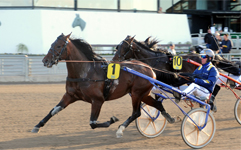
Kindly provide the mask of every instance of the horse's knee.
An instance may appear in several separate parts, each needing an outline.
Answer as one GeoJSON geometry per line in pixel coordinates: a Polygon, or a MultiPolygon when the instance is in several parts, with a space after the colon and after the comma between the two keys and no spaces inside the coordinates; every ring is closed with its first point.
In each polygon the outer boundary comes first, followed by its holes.
{"type": "Polygon", "coordinates": [[[97,127],[97,121],[90,121],[90,125],[92,129],[98,128],[97,127]]]}
{"type": "Polygon", "coordinates": [[[141,112],[139,111],[140,112],[136,112],[134,116],[136,118],[140,117],[141,116],[141,112]]]}
{"type": "Polygon", "coordinates": [[[63,107],[59,106],[55,106],[51,112],[52,117],[53,116],[59,112],[63,109],[65,109],[63,107]]]}

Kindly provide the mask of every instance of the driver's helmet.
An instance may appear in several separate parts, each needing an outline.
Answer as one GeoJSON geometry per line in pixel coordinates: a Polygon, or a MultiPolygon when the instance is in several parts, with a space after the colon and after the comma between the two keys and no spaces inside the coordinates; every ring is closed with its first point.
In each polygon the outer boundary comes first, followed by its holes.
{"type": "Polygon", "coordinates": [[[200,54],[201,55],[206,55],[210,57],[214,58],[215,54],[214,53],[211,49],[205,49],[201,51],[200,54]]]}

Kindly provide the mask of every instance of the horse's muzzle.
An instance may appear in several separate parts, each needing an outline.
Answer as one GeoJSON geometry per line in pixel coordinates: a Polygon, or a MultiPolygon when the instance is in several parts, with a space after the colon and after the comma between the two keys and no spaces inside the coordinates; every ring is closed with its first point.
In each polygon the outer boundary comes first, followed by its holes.
{"type": "Polygon", "coordinates": [[[49,63],[45,66],[47,66],[47,68],[51,68],[53,65],[53,63],[49,63]]]}
{"type": "Polygon", "coordinates": [[[51,68],[55,63],[54,61],[49,61],[45,59],[42,60],[42,61],[45,67],[46,65],[47,68],[51,68]]]}

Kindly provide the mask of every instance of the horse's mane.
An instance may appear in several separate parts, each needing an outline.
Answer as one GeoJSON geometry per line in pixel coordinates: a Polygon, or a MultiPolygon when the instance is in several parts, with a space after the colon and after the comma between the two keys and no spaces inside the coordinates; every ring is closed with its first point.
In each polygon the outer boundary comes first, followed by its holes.
{"type": "Polygon", "coordinates": [[[142,48],[151,52],[169,54],[169,52],[168,51],[164,49],[156,48],[156,44],[159,42],[155,39],[151,41],[147,43],[147,42],[134,41],[138,46],[142,48]]]}
{"type": "Polygon", "coordinates": [[[134,42],[140,47],[149,51],[154,51],[152,49],[142,42],[138,41],[135,40],[134,42]]]}
{"type": "Polygon", "coordinates": [[[156,49],[157,45],[157,43],[158,43],[160,42],[156,39],[155,38],[150,41],[151,36],[149,37],[144,41],[145,43],[149,48],[156,49]]]}
{"type": "Polygon", "coordinates": [[[107,61],[99,55],[94,52],[90,44],[85,41],[82,39],[70,39],[71,41],[76,47],[80,52],[84,53],[84,54],[87,58],[88,60],[93,61],[93,60],[100,61],[107,61]]]}

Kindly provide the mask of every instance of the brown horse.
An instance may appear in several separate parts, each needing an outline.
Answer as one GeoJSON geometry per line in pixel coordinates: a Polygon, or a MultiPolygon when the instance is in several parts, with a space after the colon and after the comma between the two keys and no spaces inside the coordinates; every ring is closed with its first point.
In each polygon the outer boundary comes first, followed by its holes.
{"type": "MultiPolygon", "coordinates": [[[[53,64],[57,64],[59,60],[65,60],[66,62],[68,74],[66,84],[66,92],[59,103],[50,111],[48,115],[44,118],[33,128],[32,132],[39,132],[39,129],[44,126],[49,119],[70,104],[78,100],[82,100],[91,104],[91,108],[90,125],[92,129],[100,127],[108,127],[115,122],[119,120],[115,117],[111,117],[109,122],[99,123],[97,121],[102,105],[106,101],[114,100],[121,97],[128,93],[131,94],[133,110],[132,114],[119,128],[117,132],[117,137],[121,137],[125,128],[134,120],[140,116],[140,107],[141,101],[156,108],[162,112],[164,112],[164,116],[170,119],[170,115],[166,113],[161,103],[162,102],[155,101],[150,95],[150,91],[153,86],[149,81],[140,77],[134,75],[123,70],[120,70],[120,75],[118,79],[112,80],[109,85],[104,84],[109,80],[106,77],[106,69],[103,68],[107,63],[105,59],[94,53],[90,45],[82,40],[78,39],[70,39],[70,34],[65,37],[62,33],[53,43],[48,53],[42,61],[49,69],[53,64]],[[106,86],[110,87],[106,96],[106,86]]],[[[155,79],[156,76],[152,69],[147,65],[138,61],[130,61],[132,62],[120,63],[121,66],[125,66],[151,77],[155,79]]]]}

